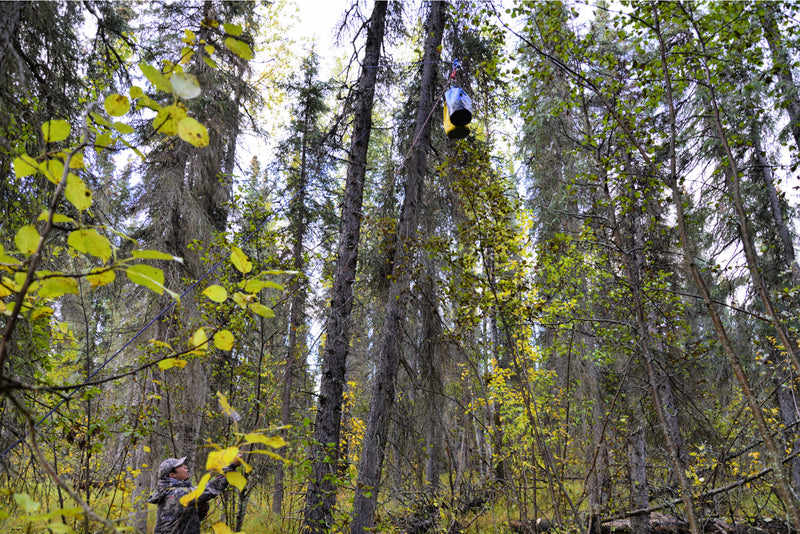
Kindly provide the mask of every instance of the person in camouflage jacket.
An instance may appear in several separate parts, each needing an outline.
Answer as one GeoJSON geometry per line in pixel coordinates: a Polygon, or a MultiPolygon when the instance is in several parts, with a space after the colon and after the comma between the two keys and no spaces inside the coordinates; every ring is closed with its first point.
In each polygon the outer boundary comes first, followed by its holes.
{"type": "MultiPolygon", "coordinates": [[[[202,494],[185,506],[180,503],[180,499],[194,490],[190,480],[191,476],[186,461],[186,457],[165,459],[161,464],[158,471],[159,478],[156,491],[149,497],[148,502],[157,505],[157,513],[154,534],[200,534],[200,523],[205,517],[209,509],[209,501],[221,493],[227,487],[228,483],[224,475],[217,475],[208,482],[202,494]]],[[[239,465],[238,459],[227,469],[233,469],[239,465]]]]}

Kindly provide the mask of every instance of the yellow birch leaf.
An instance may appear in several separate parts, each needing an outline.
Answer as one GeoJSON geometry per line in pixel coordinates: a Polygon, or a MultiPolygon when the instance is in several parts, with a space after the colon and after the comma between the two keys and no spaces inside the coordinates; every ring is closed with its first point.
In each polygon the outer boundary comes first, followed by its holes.
{"type": "Polygon", "coordinates": [[[236,471],[225,472],[225,476],[229,484],[235,487],[240,491],[242,491],[246,485],[247,479],[240,473],[236,471]]]}
{"type": "Polygon", "coordinates": [[[126,96],[118,94],[112,94],[107,96],[104,102],[104,107],[107,113],[112,116],[122,116],[126,114],[130,111],[130,101],[126,96]]]}
{"type": "Polygon", "coordinates": [[[58,159],[50,159],[43,163],[40,167],[43,173],[48,180],[55,184],[59,184],[62,178],[64,170],[64,166],[62,161],[58,159]]]}
{"type": "Polygon", "coordinates": [[[208,341],[208,337],[203,328],[198,328],[193,334],[189,343],[190,348],[198,350],[203,350],[207,347],[208,341]]]}
{"type": "Polygon", "coordinates": [[[92,204],[92,194],[83,181],[77,176],[69,172],[67,179],[67,184],[65,190],[65,198],[71,203],[80,211],[86,211],[92,204]]]}
{"type": "Polygon", "coordinates": [[[13,164],[16,178],[20,178],[34,174],[40,171],[39,166],[36,160],[26,154],[24,154],[14,159],[13,164]]]}
{"type": "Polygon", "coordinates": [[[230,447],[222,450],[209,453],[206,464],[206,468],[208,471],[221,472],[227,467],[231,465],[239,453],[239,447],[230,447]]]}
{"type": "Polygon", "coordinates": [[[224,302],[227,298],[227,292],[225,288],[221,286],[217,285],[211,285],[203,290],[202,294],[203,293],[206,297],[215,302],[220,303],[224,302]]]}
{"type": "Polygon", "coordinates": [[[172,87],[169,79],[156,68],[142,61],[139,65],[141,71],[156,89],[169,93],[172,93],[172,87]]]}
{"type": "Polygon", "coordinates": [[[258,303],[251,303],[249,306],[250,310],[260,316],[267,318],[274,318],[275,314],[273,310],[262,304],[258,303]]]}
{"type": "Polygon", "coordinates": [[[174,367],[183,368],[188,364],[187,360],[176,358],[168,358],[158,362],[158,367],[162,370],[166,370],[170,369],[174,367]]]}
{"type": "Polygon", "coordinates": [[[68,277],[49,277],[40,281],[40,288],[38,292],[38,295],[43,298],[56,298],[64,295],[65,294],[78,294],[79,290],[78,283],[76,279],[68,277]]]}
{"type": "Polygon", "coordinates": [[[228,330],[222,330],[217,332],[214,336],[214,343],[215,347],[221,350],[229,351],[232,350],[234,342],[234,337],[232,333],[228,330]]]}
{"type": "Polygon", "coordinates": [[[136,86],[132,86],[129,90],[130,97],[134,99],[138,99],[144,95],[144,91],[140,87],[136,86]]]}
{"type": "Polygon", "coordinates": [[[15,244],[20,252],[27,256],[29,256],[35,252],[41,238],[36,229],[33,225],[26,225],[19,229],[15,237],[15,244]]]}
{"type": "Polygon", "coordinates": [[[233,246],[231,249],[230,261],[234,266],[238,270],[244,274],[249,273],[252,269],[252,264],[247,257],[247,256],[240,248],[233,246]]]}
{"type": "Polygon", "coordinates": [[[113,270],[109,269],[96,268],[91,271],[91,274],[87,275],[87,279],[91,286],[92,287],[99,287],[111,283],[115,280],[116,276],[115,272],[113,270]]]}
{"type": "Polygon", "coordinates": [[[238,56],[244,59],[249,60],[253,59],[254,55],[252,50],[250,46],[246,43],[232,37],[227,37],[224,42],[227,48],[232,52],[238,56]]]}
{"type": "Polygon", "coordinates": [[[142,259],[173,260],[183,262],[182,258],[174,256],[170,254],[155,250],[149,249],[143,250],[135,250],[131,253],[133,258],[142,259]]]}
{"type": "Polygon", "coordinates": [[[182,106],[176,104],[164,107],[158,113],[156,117],[153,121],[153,128],[157,131],[166,135],[173,136],[178,133],[178,122],[186,117],[186,109],[182,106]]]}
{"type": "Polygon", "coordinates": [[[193,501],[203,493],[210,478],[210,474],[206,473],[201,479],[196,488],[191,492],[184,496],[180,498],[180,504],[185,507],[188,507],[191,502],[193,501]]]}
{"type": "MultiPolygon", "coordinates": [[[[50,317],[55,313],[54,309],[50,307],[42,306],[43,307],[38,307],[32,312],[31,316],[31,320],[35,320],[41,317],[50,317]]],[[[4,304],[2,309],[5,309],[4,304]]]]}
{"type": "Polygon", "coordinates": [[[65,140],[69,136],[70,130],[70,126],[68,122],[64,120],[52,120],[42,124],[42,130],[45,142],[57,142],[65,140]]]}
{"type": "Polygon", "coordinates": [[[111,245],[108,239],[100,234],[94,229],[88,229],[84,228],[70,233],[68,239],[68,245],[83,253],[92,255],[99,258],[105,263],[110,257],[112,252],[111,245]]]}
{"type": "Polygon", "coordinates": [[[249,297],[237,291],[233,296],[234,301],[239,307],[247,309],[249,302],[249,297]]]}
{"type": "Polygon", "coordinates": [[[178,121],[177,127],[178,129],[178,136],[189,144],[199,148],[203,148],[209,144],[209,135],[206,127],[193,118],[187,116],[178,121]]]}
{"type": "Polygon", "coordinates": [[[85,167],[84,158],[83,154],[79,153],[74,153],[70,159],[69,168],[72,169],[80,169],[85,167]]]}
{"type": "Polygon", "coordinates": [[[270,447],[274,449],[278,449],[287,446],[288,442],[283,438],[279,436],[273,436],[269,437],[259,433],[252,433],[244,435],[244,439],[250,443],[259,443],[270,447]]]}
{"type": "Polygon", "coordinates": [[[128,278],[134,283],[148,288],[159,294],[163,294],[164,288],[164,274],[162,270],[146,265],[140,264],[129,267],[126,271],[128,278]]]}

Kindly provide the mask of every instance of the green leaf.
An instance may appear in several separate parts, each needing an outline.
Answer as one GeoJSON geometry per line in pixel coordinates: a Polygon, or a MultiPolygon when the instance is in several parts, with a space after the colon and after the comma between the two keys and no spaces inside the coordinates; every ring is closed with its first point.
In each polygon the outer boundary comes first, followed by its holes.
{"type": "Polygon", "coordinates": [[[69,172],[67,179],[67,184],[65,190],[65,198],[71,203],[80,211],[87,210],[92,204],[92,194],[83,181],[77,176],[69,172]]]}
{"type": "Polygon", "coordinates": [[[240,36],[243,30],[241,26],[237,24],[226,23],[222,25],[224,29],[227,34],[233,36],[240,36]]]}
{"type": "Polygon", "coordinates": [[[220,303],[224,302],[227,298],[227,291],[224,287],[217,285],[212,285],[203,290],[203,294],[211,300],[215,302],[220,303]]]}
{"type": "Polygon", "coordinates": [[[68,239],[68,245],[79,251],[99,258],[105,263],[110,258],[112,251],[111,245],[108,239],[100,234],[94,229],[80,229],[70,233],[68,239]]]}
{"type": "Polygon", "coordinates": [[[233,349],[234,340],[234,336],[230,331],[226,330],[219,330],[214,336],[214,343],[215,347],[221,350],[228,351],[233,349]]]}
{"type": "Polygon", "coordinates": [[[176,358],[168,358],[158,362],[158,367],[162,370],[166,370],[170,369],[174,367],[183,368],[188,364],[187,360],[176,358]]]}
{"type": "Polygon", "coordinates": [[[123,134],[130,134],[135,131],[133,127],[128,124],[119,121],[115,121],[112,125],[112,128],[123,134]]]}
{"type": "Polygon", "coordinates": [[[170,80],[175,94],[180,98],[189,99],[195,98],[201,94],[201,88],[196,76],[188,73],[179,73],[172,76],[170,80]]]}
{"type": "Polygon", "coordinates": [[[162,270],[146,265],[140,264],[129,267],[126,271],[127,277],[134,283],[146,287],[159,294],[163,294],[164,288],[164,274],[162,270]]]}
{"type": "Polygon", "coordinates": [[[191,117],[183,117],[178,123],[178,136],[182,139],[195,147],[202,148],[209,144],[209,135],[206,127],[193,118],[191,117]]]}
{"type": "Polygon", "coordinates": [[[182,263],[182,258],[174,256],[170,254],[155,250],[149,249],[144,250],[135,250],[131,253],[133,258],[142,259],[169,260],[174,260],[182,263]]]}
{"type": "Polygon", "coordinates": [[[87,275],[87,279],[91,286],[92,287],[99,287],[111,283],[115,280],[116,276],[115,272],[110,269],[95,268],[91,272],[92,274],[87,275]]]}
{"type": "Polygon", "coordinates": [[[211,58],[207,56],[203,56],[202,58],[207,65],[212,69],[218,69],[219,67],[217,63],[211,58]]]}
{"type": "Polygon", "coordinates": [[[273,310],[262,304],[258,303],[251,303],[249,306],[250,310],[259,315],[266,318],[272,318],[276,316],[273,310]]]}
{"type": "Polygon", "coordinates": [[[140,70],[156,89],[169,93],[172,93],[172,87],[169,79],[165,76],[156,68],[142,61],[139,65],[140,70]]]}
{"type": "Polygon", "coordinates": [[[30,514],[37,511],[41,505],[37,502],[32,499],[28,494],[24,493],[15,493],[13,497],[16,502],[24,509],[27,514],[30,514]]]}
{"type": "Polygon", "coordinates": [[[225,472],[225,476],[229,484],[235,487],[241,491],[243,490],[248,480],[240,473],[235,471],[225,472]]]}
{"type": "Polygon", "coordinates": [[[73,278],[55,276],[57,277],[49,277],[40,281],[40,288],[38,292],[39,296],[43,298],[56,298],[64,295],[65,294],[79,294],[79,289],[77,280],[73,278]]]}
{"type": "Polygon", "coordinates": [[[29,176],[40,171],[38,163],[31,157],[26,154],[24,154],[14,159],[13,163],[14,167],[15,175],[18,178],[29,176]]]}
{"type": "Polygon", "coordinates": [[[141,97],[145,95],[143,91],[141,87],[136,86],[132,86],[129,90],[129,93],[132,99],[137,99],[141,97]]]}
{"type": "Polygon", "coordinates": [[[41,238],[36,229],[33,225],[26,225],[19,229],[15,237],[15,244],[18,250],[26,256],[29,256],[35,252],[41,238]]]}
{"type": "Polygon", "coordinates": [[[245,274],[249,273],[252,270],[253,266],[243,251],[234,245],[231,249],[230,261],[236,269],[245,274]]]}
{"type": "Polygon", "coordinates": [[[68,122],[64,120],[52,120],[42,124],[42,130],[45,142],[57,142],[65,140],[69,136],[70,130],[70,126],[68,122]]]}
{"type": "Polygon", "coordinates": [[[227,37],[224,42],[226,46],[232,52],[238,56],[246,60],[252,60],[254,56],[252,50],[248,44],[232,37],[227,37]]]}
{"type": "Polygon", "coordinates": [[[122,116],[126,114],[130,111],[130,101],[126,96],[118,94],[111,94],[104,100],[104,107],[107,113],[112,116],[122,116]]]}

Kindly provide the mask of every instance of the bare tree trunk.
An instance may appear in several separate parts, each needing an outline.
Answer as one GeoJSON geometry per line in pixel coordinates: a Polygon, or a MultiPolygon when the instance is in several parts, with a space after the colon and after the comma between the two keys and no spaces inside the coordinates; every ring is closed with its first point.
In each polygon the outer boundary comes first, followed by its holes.
{"type": "Polygon", "coordinates": [[[305,532],[326,533],[332,527],[337,488],[335,482],[339,453],[343,392],[350,338],[350,317],[352,309],[352,285],[355,280],[367,155],[372,123],[372,113],[379,58],[384,34],[387,2],[377,0],[369,22],[363,62],[358,88],[358,96],[341,219],[337,262],[326,329],[327,337],[323,357],[320,389],[312,449],[312,471],[307,490],[304,517],[305,532]]]}
{"type": "MultiPolygon", "coordinates": [[[[646,467],[645,433],[640,425],[635,430],[629,434],[628,441],[629,454],[630,494],[631,507],[635,510],[647,509],[649,502],[649,492],[646,467]]],[[[631,534],[646,534],[650,533],[649,520],[649,514],[642,514],[631,517],[631,534]]]]}
{"type": "Polygon", "coordinates": [[[375,377],[372,388],[369,414],[364,437],[353,509],[351,534],[364,534],[373,524],[386,443],[390,426],[395,394],[395,383],[400,356],[400,347],[402,343],[402,324],[405,319],[413,258],[419,208],[426,173],[427,157],[436,84],[439,50],[444,30],[447,2],[431,2],[426,28],[428,32],[423,53],[423,67],[418,107],[414,131],[416,133],[401,212],[390,285],[375,377]]]}

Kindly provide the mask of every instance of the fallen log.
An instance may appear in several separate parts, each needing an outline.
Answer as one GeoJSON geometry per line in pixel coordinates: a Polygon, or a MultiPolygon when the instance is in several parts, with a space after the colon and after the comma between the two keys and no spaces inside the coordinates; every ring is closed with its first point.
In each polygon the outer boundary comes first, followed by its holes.
{"type": "MultiPolygon", "coordinates": [[[[787,522],[770,518],[763,518],[749,523],[743,520],[730,522],[720,518],[707,518],[702,521],[703,532],[707,534],[800,534],[798,530],[790,527],[787,522]]],[[[649,525],[651,532],[655,534],[690,534],[688,522],[672,515],[660,513],[651,513],[649,525]]],[[[521,534],[541,534],[551,530],[555,527],[549,520],[542,518],[534,520],[509,520],[509,526],[512,531],[521,534]]],[[[601,534],[632,534],[631,519],[627,518],[608,521],[601,523],[601,534]]]]}

